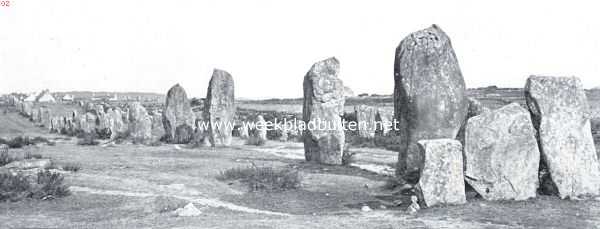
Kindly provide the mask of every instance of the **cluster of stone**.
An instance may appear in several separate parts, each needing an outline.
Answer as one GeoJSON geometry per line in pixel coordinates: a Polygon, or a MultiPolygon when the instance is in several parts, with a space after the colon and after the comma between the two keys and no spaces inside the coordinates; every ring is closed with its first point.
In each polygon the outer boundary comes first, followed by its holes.
{"type": "MultiPolygon", "coordinates": [[[[526,107],[512,103],[494,110],[488,109],[477,100],[465,97],[465,84],[454,52],[449,39],[441,29],[435,25],[410,35],[401,42],[396,52],[394,101],[395,105],[395,117],[399,122],[399,139],[403,144],[399,153],[397,174],[406,178],[415,178],[420,204],[424,206],[465,203],[465,181],[486,200],[525,200],[536,196],[540,183],[549,182],[556,187],[556,194],[562,198],[577,198],[600,195],[600,167],[591,132],[589,105],[580,80],[574,77],[555,77],[533,76],[528,78],[525,88],[526,107]],[[546,181],[539,179],[541,167],[548,168],[550,176],[545,176],[546,181]]],[[[359,107],[356,111],[358,120],[371,118],[359,107]]]]}

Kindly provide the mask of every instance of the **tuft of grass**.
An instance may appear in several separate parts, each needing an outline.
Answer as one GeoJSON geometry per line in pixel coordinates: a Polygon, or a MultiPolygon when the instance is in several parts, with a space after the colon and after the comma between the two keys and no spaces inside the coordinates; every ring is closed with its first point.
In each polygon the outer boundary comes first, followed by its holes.
{"type": "Polygon", "coordinates": [[[82,167],[78,164],[70,163],[68,163],[64,165],[63,164],[62,169],[65,171],[78,172],[81,168],[82,167]]]}
{"type": "Polygon", "coordinates": [[[297,170],[285,169],[275,169],[271,167],[258,167],[253,165],[245,168],[234,168],[223,171],[216,178],[221,181],[225,181],[238,180],[248,185],[250,191],[259,191],[263,190],[268,191],[281,191],[295,189],[299,188],[302,179],[297,170]]]}
{"type": "Polygon", "coordinates": [[[8,140],[0,138],[0,144],[5,144],[9,146],[9,148],[21,148],[24,146],[33,145],[39,143],[47,143],[51,142],[47,139],[42,137],[38,137],[32,138],[25,136],[18,136],[16,137],[8,140]]]}

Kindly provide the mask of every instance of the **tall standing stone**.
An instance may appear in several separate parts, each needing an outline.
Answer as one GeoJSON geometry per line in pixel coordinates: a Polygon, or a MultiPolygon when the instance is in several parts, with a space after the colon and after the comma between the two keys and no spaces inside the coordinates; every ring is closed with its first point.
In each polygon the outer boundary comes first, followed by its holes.
{"type": "Polygon", "coordinates": [[[545,163],[549,170],[551,178],[555,185],[561,198],[600,194],[600,175],[599,164],[591,132],[590,121],[590,112],[588,102],[580,80],[575,77],[558,77],[530,76],[527,81],[525,88],[526,101],[532,116],[534,126],[537,130],[539,146],[545,163]]]}
{"type": "Polygon", "coordinates": [[[112,118],[110,118],[111,122],[109,126],[110,126],[111,132],[111,139],[115,139],[119,137],[119,136],[123,136],[127,135],[128,127],[123,118],[123,113],[120,108],[117,107],[112,109],[106,114],[112,118]]]}
{"type": "MultiPolygon", "coordinates": [[[[163,124],[164,123],[163,121],[164,115],[156,112],[151,115],[152,121],[152,142],[158,142],[166,135],[165,128],[163,124]]],[[[188,134],[190,139],[193,134],[192,128],[189,128],[192,133],[188,134]]],[[[189,144],[189,139],[188,142],[189,144]]]]}
{"type": "Polygon", "coordinates": [[[538,174],[540,154],[535,136],[535,131],[528,111],[515,102],[498,109],[482,113],[469,119],[466,129],[466,136],[464,149],[466,165],[465,177],[467,182],[486,200],[523,200],[535,197],[538,186],[538,174]]]}
{"type": "Polygon", "coordinates": [[[341,117],[343,111],[345,99],[343,82],[337,76],[340,68],[339,61],[333,57],[314,64],[305,76],[303,86],[304,90],[303,121],[307,125],[303,133],[305,155],[306,161],[313,161],[324,164],[341,164],[345,140],[341,117]]]}
{"type": "Polygon", "coordinates": [[[358,133],[360,137],[367,138],[374,138],[376,130],[376,122],[377,110],[376,108],[364,105],[354,106],[354,109],[358,125],[358,133]]]}
{"type": "Polygon", "coordinates": [[[247,143],[247,144],[254,145],[264,145],[267,141],[267,124],[265,120],[262,115],[258,115],[256,118],[255,125],[253,129],[249,130],[248,135],[249,133],[249,137],[247,143]]]}
{"type": "Polygon", "coordinates": [[[130,136],[133,142],[143,144],[149,144],[152,139],[152,120],[147,111],[139,102],[132,102],[129,107],[129,124],[130,136]]]}
{"type": "Polygon", "coordinates": [[[207,132],[210,142],[213,146],[220,145],[229,146],[232,140],[233,120],[235,113],[234,82],[232,76],[226,71],[215,69],[209,84],[205,106],[205,111],[206,119],[209,123],[207,132]]]}
{"type": "Polygon", "coordinates": [[[465,186],[464,181],[462,161],[462,146],[459,141],[452,139],[437,139],[433,140],[421,140],[417,142],[418,149],[424,156],[424,161],[417,187],[417,193],[421,198],[423,205],[429,207],[442,204],[462,204],[466,203],[465,186]]]}
{"type": "Polygon", "coordinates": [[[416,142],[423,139],[456,138],[461,126],[465,120],[468,102],[465,93],[465,83],[455,54],[448,36],[438,27],[434,25],[428,28],[411,34],[403,39],[396,50],[396,55],[394,69],[395,86],[394,95],[395,117],[399,123],[400,136],[402,144],[399,154],[397,173],[406,177],[415,175],[424,161],[419,152],[416,142]]]}
{"type": "Polygon", "coordinates": [[[167,93],[165,107],[162,118],[164,129],[166,133],[166,140],[171,143],[184,144],[190,142],[194,133],[194,118],[186,92],[179,84],[175,84],[167,93]]]}
{"type": "Polygon", "coordinates": [[[380,108],[382,109],[378,109],[375,118],[376,124],[377,122],[375,134],[379,136],[388,136],[388,135],[393,129],[394,112],[392,111],[387,111],[386,109],[380,108]]]}

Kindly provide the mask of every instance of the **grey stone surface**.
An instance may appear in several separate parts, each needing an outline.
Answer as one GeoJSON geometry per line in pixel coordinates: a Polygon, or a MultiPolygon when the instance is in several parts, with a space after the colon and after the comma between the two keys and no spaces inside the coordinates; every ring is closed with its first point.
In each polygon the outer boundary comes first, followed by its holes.
{"type": "Polygon", "coordinates": [[[400,149],[397,173],[403,175],[414,174],[423,162],[422,155],[418,155],[418,148],[416,142],[423,139],[449,138],[453,139],[457,137],[458,132],[465,120],[468,103],[465,94],[465,83],[454,51],[449,38],[438,26],[434,25],[428,28],[411,34],[401,41],[396,51],[396,56],[394,68],[395,87],[394,94],[395,117],[400,123],[400,136],[404,146],[400,149]]]}
{"type": "Polygon", "coordinates": [[[192,138],[195,118],[192,112],[186,92],[179,84],[175,84],[167,93],[165,107],[162,120],[164,127],[164,131],[166,134],[166,140],[171,143],[185,144],[190,142],[192,138]]]}
{"type": "Polygon", "coordinates": [[[146,109],[138,102],[134,102],[129,105],[129,125],[130,137],[134,143],[143,144],[147,144],[151,143],[152,139],[152,120],[146,109]]]}
{"type": "Polygon", "coordinates": [[[205,112],[206,120],[209,123],[207,132],[208,136],[208,139],[213,146],[220,145],[227,146],[231,145],[233,125],[233,120],[235,113],[235,109],[234,82],[232,76],[226,71],[215,69],[209,84],[205,106],[205,112]]]}
{"type": "Polygon", "coordinates": [[[545,163],[549,169],[552,180],[558,189],[560,198],[575,197],[600,194],[600,173],[598,159],[591,132],[589,105],[580,80],[575,77],[562,77],[530,76],[527,81],[525,88],[525,93],[527,104],[532,115],[533,122],[538,134],[540,150],[545,163]]]}
{"type": "Polygon", "coordinates": [[[339,66],[339,61],[333,57],[314,64],[304,78],[304,90],[303,121],[310,127],[310,123],[314,123],[317,127],[321,124],[327,128],[306,128],[303,134],[304,141],[305,157],[307,161],[313,161],[325,164],[341,164],[345,140],[345,135],[343,130],[341,116],[343,113],[345,99],[343,82],[338,78],[339,66]]]}
{"type": "Polygon", "coordinates": [[[358,133],[360,137],[367,138],[374,138],[376,130],[376,123],[377,109],[373,107],[364,105],[359,105],[354,107],[354,109],[358,125],[358,133]]]}
{"type": "Polygon", "coordinates": [[[465,179],[485,200],[523,200],[535,197],[538,186],[538,174],[540,154],[535,136],[536,134],[528,111],[515,102],[498,109],[485,112],[469,119],[466,129],[465,158],[466,164],[465,179]]]}
{"type": "Polygon", "coordinates": [[[453,204],[462,204],[466,203],[465,187],[462,162],[462,147],[459,141],[452,139],[436,139],[432,140],[422,140],[418,141],[418,148],[424,156],[424,162],[420,174],[420,178],[417,185],[417,193],[420,197],[422,204],[427,207],[438,205],[453,204]]]}

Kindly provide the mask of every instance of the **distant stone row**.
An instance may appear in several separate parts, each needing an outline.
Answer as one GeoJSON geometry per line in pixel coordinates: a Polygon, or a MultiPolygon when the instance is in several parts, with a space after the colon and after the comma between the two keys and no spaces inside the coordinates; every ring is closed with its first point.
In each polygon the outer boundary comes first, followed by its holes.
{"type": "Polygon", "coordinates": [[[233,79],[229,73],[215,69],[209,85],[204,111],[195,113],[191,109],[186,93],[180,85],[175,85],[168,91],[164,112],[159,110],[148,112],[144,106],[138,102],[129,103],[122,107],[116,106],[111,107],[107,104],[79,103],[84,112],[80,114],[75,110],[64,116],[54,115],[49,106],[35,107],[33,102],[25,102],[12,98],[11,103],[17,107],[22,115],[26,116],[33,122],[48,128],[52,132],[62,133],[70,135],[87,134],[101,135],[114,140],[119,138],[131,140],[135,143],[146,144],[152,144],[161,140],[171,143],[185,144],[192,143],[200,145],[231,145],[232,127],[224,123],[232,123],[235,111],[233,79]],[[224,125],[213,125],[218,122],[224,125]]]}

